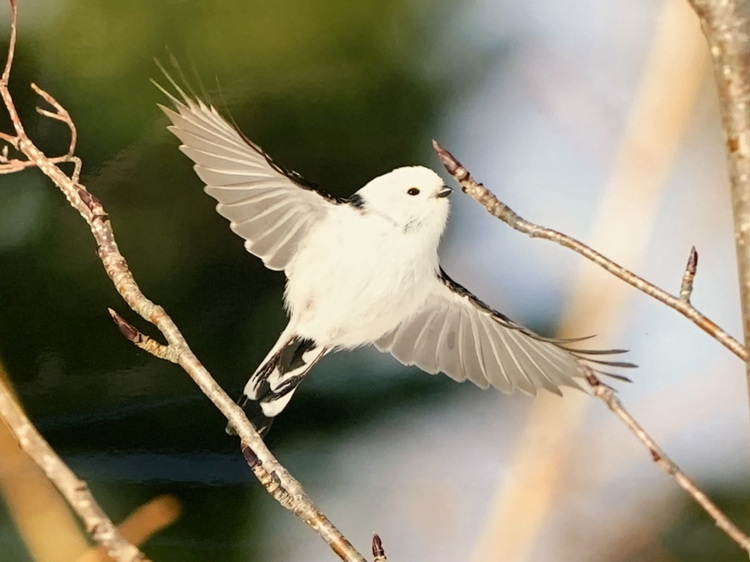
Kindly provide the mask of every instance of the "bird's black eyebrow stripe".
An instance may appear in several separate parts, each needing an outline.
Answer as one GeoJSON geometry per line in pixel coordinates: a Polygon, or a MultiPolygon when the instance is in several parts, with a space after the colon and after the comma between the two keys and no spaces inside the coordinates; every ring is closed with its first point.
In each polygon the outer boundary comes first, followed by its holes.
{"type": "Polygon", "coordinates": [[[346,201],[347,203],[353,207],[361,210],[364,206],[365,201],[361,195],[357,193],[353,193],[346,201]]]}

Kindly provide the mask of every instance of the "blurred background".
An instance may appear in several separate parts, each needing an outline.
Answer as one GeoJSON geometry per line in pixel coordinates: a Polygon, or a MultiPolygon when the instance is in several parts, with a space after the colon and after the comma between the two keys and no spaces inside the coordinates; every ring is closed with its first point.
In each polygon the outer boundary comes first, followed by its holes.
{"type": "MultiPolygon", "coordinates": [[[[267,271],[217,215],[156,105],[166,100],[148,80],[160,77],[152,59],[174,57],[214,101],[277,160],[338,195],[347,196],[374,176],[401,165],[422,164],[442,172],[428,142],[435,137],[521,216],[579,238],[660,286],[676,293],[691,244],[701,254],[693,303],[741,340],[730,205],[715,92],[698,23],[684,1],[381,0],[377,2],[193,0],[19,0],[19,38],[11,87],[29,134],[50,156],[65,153],[69,137],[63,125],[37,116],[29,81],[49,90],[70,112],[78,127],[83,183],[101,200],[112,218],[118,242],[144,292],[171,314],[202,361],[231,395],[237,394],[286,323],[282,308],[283,274],[267,271]]],[[[742,560],[742,555],[687,498],[602,404],[577,391],[558,397],[506,396],[410,369],[371,349],[329,357],[315,368],[268,437],[269,446],[359,550],[368,554],[372,531],[380,533],[390,560],[459,561],[742,560]]],[[[335,558],[316,534],[274,502],[253,478],[218,413],[183,372],[136,349],[121,337],[106,312],[111,306],[152,336],[156,332],[128,311],[104,274],[86,225],[40,172],[33,170],[2,177],[0,208],[0,360],[30,417],[117,522],[126,520],[153,560],[323,561],[335,558]]],[[[628,347],[634,384],[617,384],[620,397],[671,456],[745,529],[750,528],[748,396],[741,362],[678,314],[617,281],[566,249],[516,234],[458,191],[440,257],[447,272],[490,304],[545,335],[597,335],[596,347],[628,347]]],[[[0,556],[1,560],[79,560],[88,543],[75,522],[5,433],[0,438],[0,556]]]]}

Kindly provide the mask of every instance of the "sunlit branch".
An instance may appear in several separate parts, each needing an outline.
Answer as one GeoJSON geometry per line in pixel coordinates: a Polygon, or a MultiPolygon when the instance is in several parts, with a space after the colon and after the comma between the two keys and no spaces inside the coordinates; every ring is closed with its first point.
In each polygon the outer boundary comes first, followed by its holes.
{"type": "Polygon", "coordinates": [[[532,237],[547,239],[576,252],[637,289],[681,313],[743,360],[747,361],[748,356],[746,348],[724,330],[690,304],[689,299],[684,300],[667,292],[642,278],[574,238],[552,229],[537,225],[522,218],[505,204],[498,200],[496,196],[482,184],[473,179],[469,171],[449,152],[433,140],[433,146],[443,165],[461,186],[463,191],[471,196],[491,214],[516,230],[532,237]]]}

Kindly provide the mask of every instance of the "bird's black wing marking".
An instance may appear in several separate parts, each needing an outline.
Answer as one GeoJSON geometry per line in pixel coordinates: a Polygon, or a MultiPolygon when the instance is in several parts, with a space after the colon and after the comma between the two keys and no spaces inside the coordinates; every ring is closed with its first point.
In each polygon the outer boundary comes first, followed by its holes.
{"type": "MultiPolygon", "coordinates": [[[[464,287],[449,277],[441,267],[439,271],[440,281],[453,292],[465,298],[474,306],[483,312],[491,315],[495,321],[507,328],[519,331],[525,335],[539,341],[553,344],[588,362],[618,368],[636,368],[637,366],[631,362],[594,359],[588,356],[616,355],[625,353],[629,350],[619,349],[578,349],[567,347],[572,344],[591,339],[594,335],[575,338],[551,338],[542,336],[536,333],[489,306],[464,287]]],[[[631,382],[628,378],[621,375],[609,373],[603,373],[595,367],[594,371],[626,381],[631,382]]]]}
{"type": "Polygon", "coordinates": [[[244,139],[247,144],[265,158],[268,164],[276,171],[287,178],[299,187],[316,193],[333,204],[341,204],[346,202],[346,200],[329,193],[321,188],[320,185],[307,179],[298,172],[279,163],[267,152],[259,145],[248,138],[240,129],[235,127],[239,135],[244,139]]]}
{"type": "MultiPolygon", "coordinates": [[[[568,346],[578,340],[556,340],[542,337],[488,306],[441,270],[435,284],[430,287],[422,311],[374,344],[382,351],[388,351],[404,364],[417,366],[430,373],[443,372],[458,381],[469,380],[483,387],[491,385],[506,393],[517,389],[533,395],[542,387],[559,395],[561,386],[579,386],[577,381],[590,369],[598,371],[597,367],[586,365],[583,361],[597,361],[586,356],[587,351],[572,349],[568,346]]],[[[605,361],[606,366],[627,367],[630,363],[605,361]]],[[[592,354],[598,356],[603,354],[597,349],[592,354]]],[[[622,350],[607,350],[616,354],[622,350]]]]}

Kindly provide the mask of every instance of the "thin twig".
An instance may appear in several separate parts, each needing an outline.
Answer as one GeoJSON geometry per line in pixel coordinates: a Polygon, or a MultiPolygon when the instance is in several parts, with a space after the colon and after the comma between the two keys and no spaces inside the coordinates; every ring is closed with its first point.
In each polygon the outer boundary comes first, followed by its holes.
{"type": "Polygon", "coordinates": [[[67,156],[71,156],[74,154],[77,141],[77,129],[68,112],[53,96],[37,86],[35,83],[31,83],[30,86],[32,90],[54,108],[56,112],[51,112],[41,108],[37,108],[37,112],[41,115],[63,122],[69,127],[71,135],[67,156]]]}
{"type": "Polygon", "coordinates": [[[274,459],[272,460],[278,468],[273,468],[270,461],[261,462],[258,456],[259,448],[251,447],[247,439],[257,434],[241,409],[237,408],[242,416],[229,416],[224,412],[241,439],[241,448],[247,462],[257,478],[267,490],[279,503],[302,519],[317,532],[335,553],[343,560],[350,562],[365,562],[364,557],[356,551],[349,541],[341,534],[321,511],[317,508],[306,494],[299,483],[274,459]],[[237,421],[242,421],[242,425],[237,425],[237,421]]]}
{"type": "Polygon", "coordinates": [[[660,447],[625,408],[613,390],[598,379],[593,373],[589,372],[586,378],[588,383],[592,386],[594,395],[602,400],[608,407],[648,449],[654,462],[665,472],[675,480],[679,486],[683,488],[715,522],[715,524],[744,550],[750,554],[750,538],[738,528],[734,524],[698,487],[660,447]]]}
{"type": "Polygon", "coordinates": [[[690,253],[682,279],[680,289],[679,300],[688,304],[689,304],[693,289],[693,284],[697,270],[698,260],[698,254],[696,248],[693,246],[690,253]]]}
{"type": "MultiPolygon", "coordinates": [[[[27,160],[9,159],[3,154],[0,154],[0,175],[15,173],[24,169],[35,167],[35,163],[27,160]]],[[[65,156],[50,158],[49,161],[54,164],[65,163],[70,162],[69,157],[65,156]]]]}
{"type": "Polygon", "coordinates": [[[142,333],[133,326],[112,309],[108,309],[109,313],[122,335],[128,340],[141,349],[158,358],[169,361],[173,363],[178,363],[179,358],[172,347],[163,345],[156,340],[142,333]]]}
{"type": "Polygon", "coordinates": [[[532,237],[547,239],[572,250],[583,256],[632,286],[682,314],[744,361],[748,359],[747,349],[724,330],[690,304],[647,281],[579,241],[558,231],[537,225],[522,218],[506,205],[500,201],[485,186],[473,179],[469,171],[449,152],[433,140],[433,147],[445,168],[461,186],[463,191],[471,196],[491,214],[515,229],[532,237]]]}
{"type": "Polygon", "coordinates": [[[81,160],[77,157],[74,154],[77,143],[77,128],[74,123],[68,112],[53,96],[37,86],[35,83],[31,83],[30,88],[56,110],[53,112],[37,107],[37,111],[39,114],[64,123],[68,126],[70,133],[70,139],[68,151],[65,156],[67,162],[74,162],[75,168],[72,177],[74,183],[78,181],[82,164],[81,160]]]}
{"type": "MultiPolygon", "coordinates": [[[[745,344],[750,349],[750,2],[746,0],[689,0],[699,19],[711,53],[726,141],[726,150],[734,218],[735,244],[737,253],[745,344]]],[[[750,363],[745,356],[748,387],[750,392],[750,363]]]]}
{"type": "MultiPolygon", "coordinates": [[[[9,143],[15,147],[17,146],[18,138],[15,136],[0,132],[0,140],[9,143]]],[[[4,150],[7,151],[7,147],[4,147],[4,150]]],[[[3,155],[7,158],[7,154],[3,155]]]]}
{"type": "MultiPolygon", "coordinates": [[[[8,141],[21,152],[55,184],[87,223],[96,242],[98,254],[107,274],[122,297],[131,309],[159,329],[166,341],[165,345],[145,336],[117,314],[111,311],[113,319],[120,330],[128,339],[156,356],[179,364],[234,427],[241,440],[241,449],[252,470],[270,494],[282,505],[297,515],[318,533],[341,559],[350,562],[364,562],[364,558],[322,513],[307,495],[298,481],[292,477],[270,452],[241,409],[220,387],[192,352],[176,325],[163,309],[151,301],[142,293],[119,250],[109,218],[101,203],[77,181],[78,166],[73,178],[66,176],[57,165],[58,161],[49,158],[26,136],[8,88],[8,82],[14,51],[16,31],[16,6],[14,0],[10,0],[13,13],[9,54],[0,84],[0,93],[16,132],[16,138],[8,141]]],[[[54,118],[69,124],[71,132],[71,148],[76,144],[75,128],[66,110],[48,93],[35,85],[34,91],[57,110],[54,118]]]]}
{"type": "Polygon", "coordinates": [[[96,501],[85,483],[77,477],[48,444],[16,403],[10,391],[4,382],[0,380],[0,415],[18,440],[20,446],[37,464],[54,484],[83,522],[91,536],[105,549],[111,557],[119,562],[144,562],[148,560],[138,549],[124,538],[96,501]]]}
{"type": "Polygon", "coordinates": [[[0,93],[16,132],[17,137],[12,145],[17,148],[21,137],[25,134],[19,117],[8,88],[10,73],[14,57],[17,34],[17,7],[16,0],[9,0],[11,8],[11,24],[9,44],[5,66],[0,81],[0,93]]]}

